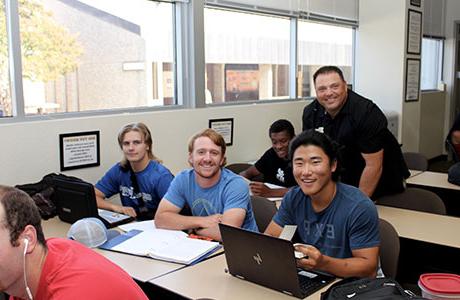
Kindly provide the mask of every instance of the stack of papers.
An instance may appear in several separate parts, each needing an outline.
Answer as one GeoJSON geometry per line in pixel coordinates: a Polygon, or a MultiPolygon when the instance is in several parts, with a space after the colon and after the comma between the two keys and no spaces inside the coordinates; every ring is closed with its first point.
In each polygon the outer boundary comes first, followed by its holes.
{"type": "Polygon", "coordinates": [[[120,252],[149,257],[156,259],[183,264],[191,264],[199,260],[218,249],[221,245],[217,242],[213,242],[204,240],[189,238],[187,234],[181,231],[160,229],[155,228],[153,221],[146,221],[127,224],[119,227],[123,230],[129,231],[118,236],[102,245],[101,248],[120,252]]]}

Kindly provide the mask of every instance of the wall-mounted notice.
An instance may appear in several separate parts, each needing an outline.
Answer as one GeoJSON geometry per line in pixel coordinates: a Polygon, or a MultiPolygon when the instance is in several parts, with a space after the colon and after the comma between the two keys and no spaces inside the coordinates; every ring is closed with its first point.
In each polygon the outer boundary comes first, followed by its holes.
{"type": "Polygon", "coordinates": [[[420,89],[420,59],[406,59],[406,93],[405,100],[406,102],[411,101],[418,101],[420,89]]]}
{"type": "Polygon", "coordinates": [[[222,135],[225,141],[226,145],[231,146],[233,143],[233,118],[229,118],[225,119],[213,119],[209,120],[209,128],[213,129],[217,132],[222,135]]]}
{"type": "Polygon", "coordinates": [[[421,37],[422,27],[422,14],[421,12],[409,9],[408,12],[407,38],[407,54],[421,54],[421,43],[422,35],[421,37]]]}
{"type": "Polygon", "coordinates": [[[84,132],[60,134],[59,136],[60,148],[60,167],[61,171],[97,166],[100,166],[100,154],[99,131],[92,131],[90,132],[84,132]]]}

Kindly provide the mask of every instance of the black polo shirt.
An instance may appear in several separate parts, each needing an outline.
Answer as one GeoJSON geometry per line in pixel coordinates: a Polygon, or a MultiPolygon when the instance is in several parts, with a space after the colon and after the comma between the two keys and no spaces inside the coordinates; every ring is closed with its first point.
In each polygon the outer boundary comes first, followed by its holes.
{"type": "Polygon", "coordinates": [[[341,146],[339,153],[339,164],[341,168],[341,181],[348,184],[358,187],[362,172],[365,166],[365,162],[361,154],[374,153],[384,149],[383,169],[381,177],[374,196],[399,192],[403,190],[403,179],[408,177],[409,173],[404,161],[399,144],[387,127],[387,119],[381,110],[371,101],[348,89],[348,96],[344,105],[335,118],[331,118],[317,100],[304,108],[303,117],[303,130],[314,129],[321,130],[341,146]]]}

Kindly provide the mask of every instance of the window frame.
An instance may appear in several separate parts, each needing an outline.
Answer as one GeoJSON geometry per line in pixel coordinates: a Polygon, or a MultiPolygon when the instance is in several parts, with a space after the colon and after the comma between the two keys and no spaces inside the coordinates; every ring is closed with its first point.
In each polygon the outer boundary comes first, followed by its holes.
{"type": "Polygon", "coordinates": [[[356,35],[357,23],[345,23],[329,18],[318,21],[318,15],[306,15],[301,12],[285,11],[264,8],[259,10],[252,6],[237,5],[227,6],[220,3],[207,3],[203,0],[198,1],[174,0],[169,1],[153,0],[151,1],[172,3],[173,15],[173,49],[174,89],[175,105],[134,107],[126,108],[111,108],[100,110],[27,115],[25,113],[25,108],[23,87],[18,0],[5,0],[5,11],[8,42],[10,86],[11,86],[12,116],[0,117],[0,124],[9,123],[72,118],[92,116],[111,115],[126,113],[137,113],[157,111],[236,105],[259,104],[307,100],[315,97],[298,97],[297,92],[298,44],[298,25],[300,20],[319,22],[329,25],[344,26],[353,29],[352,52],[352,79],[350,83],[354,83],[356,35]],[[290,20],[289,53],[289,71],[288,98],[282,99],[268,99],[236,101],[210,104],[205,104],[205,80],[204,76],[206,64],[204,51],[204,11],[205,7],[230,10],[245,13],[287,18],[290,20]]]}
{"type": "Polygon", "coordinates": [[[439,89],[439,84],[443,82],[444,78],[443,71],[444,73],[444,62],[445,42],[445,38],[443,37],[434,36],[428,35],[424,35],[421,42],[423,46],[423,39],[427,39],[436,41],[440,42],[440,48],[438,60],[437,64],[438,70],[438,85],[436,88],[430,89],[423,89],[422,86],[422,82],[421,78],[423,70],[422,71],[423,61],[423,51],[420,58],[421,62],[420,79],[420,92],[423,93],[432,92],[443,91],[439,89]]]}

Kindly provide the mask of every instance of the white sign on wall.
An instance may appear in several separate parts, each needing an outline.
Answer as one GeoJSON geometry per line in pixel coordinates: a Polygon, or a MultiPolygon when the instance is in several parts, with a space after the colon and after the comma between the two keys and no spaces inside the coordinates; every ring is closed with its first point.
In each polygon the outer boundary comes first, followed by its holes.
{"type": "Polygon", "coordinates": [[[100,166],[100,154],[99,135],[99,131],[93,131],[89,132],[85,132],[61,134],[59,135],[60,143],[60,161],[61,171],[97,166],[100,166]]]}

